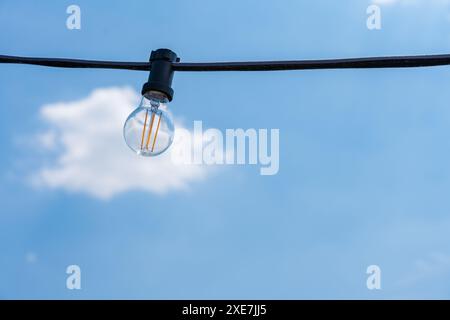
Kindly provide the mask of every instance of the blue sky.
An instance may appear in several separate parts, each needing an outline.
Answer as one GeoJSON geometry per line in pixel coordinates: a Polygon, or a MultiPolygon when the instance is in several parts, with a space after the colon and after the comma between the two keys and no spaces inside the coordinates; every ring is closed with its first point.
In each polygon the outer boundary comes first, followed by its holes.
{"type": "MultiPolygon", "coordinates": [[[[261,176],[256,166],[224,166],[188,169],[190,173],[172,171],[161,158],[135,160],[118,133],[109,140],[111,147],[84,133],[83,121],[111,122],[114,115],[126,114],[132,106],[121,103],[120,97],[113,99],[104,119],[85,114],[78,123],[68,110],[72,105],[76,110],[99,90],[139,92],[148,75],[142,72],[99,70],[70,70],[1,64],[0,70],[0,182],[0,298],[116,298],[185,299],[248,298],[260,299],[343,298],[450,298],[450,199],[450,127],[448,67],[401,70],[359,70],[253,73],[176,73],[174,83],[175,97],[169,108],[184,127],[191,128],[193,120],[201,120],[208,128],[280,128],[280,170],[276,176],[261,176]],[[71,127],[76,127],[80,145],[91,148],[82,163],[70,162],[85,179],[79,186],[76,179],[34,182],[44,172],[58,173],[68,151],[61,144],[47,148],[41,136],[65,126],[50,120],[58,106],[71,127]],[[122,169],[110,173],[125,183],[105,199],[91,190],[110,187],[104,174],[106,168],[116,166],[123,147],[122,169]],[[382,269],[382,290],[370,292],[366,287],[366,268],[374,263],[382,269]],[[67,290],[65,269],[75,263],[82,269],[82,290],[67,290]],[[167,187],[168,172],[175,174],[175,182],[167,187]],[[135,174],[142,171],[144,179],[137,185],[135,174]]],[[[383,55],[450,53],[450,1],[379,1],[382,11],[382,30],[370,32],[366,27],[366,9],[371,1],[177,1],[132,1],[21,2],[5,0],[0,3],[0,54],[96,59],[146,61],[151,50],[165,46],[177,52],[183,61],[263,60],[332,58],[383,55]],[[66,7],[74,3],[82,8],[82,30],[66,29],[66,7]]]]}

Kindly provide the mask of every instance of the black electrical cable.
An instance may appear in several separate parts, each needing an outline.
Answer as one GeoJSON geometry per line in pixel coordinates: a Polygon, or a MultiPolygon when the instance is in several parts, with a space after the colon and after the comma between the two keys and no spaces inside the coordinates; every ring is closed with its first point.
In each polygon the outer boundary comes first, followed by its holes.
{"type": "Polygon", "coordinates": [[[399,68],[424,67],[450,65],[450,55],[428,55],[424,56],[409,56],[387,57],[374,57],[346,59],[314,60],[286,61],[239,62],[207,63],[173,63],[173,67],[174,71],[271,71],[294,70],[325,69],[378,68],[399,68]]]}
{"type": "MultiPolygon", "coordinates": [[[[376,57],[341,59],[282,61],[240,62],[189,63],[172,62],[173,71],[190,71],[195,72],[218,71],[271,71],[294,70],[327,69],[396,68],[426,67],[437,66],[450,65],[450,54],[445,54],[441,55],[402,56],[384,57],[376,57]]],[[[52,58],[43,58],[21,57],[0,55],[0,63],[6,63],[25,64],[54,67],[69,68],[90,68],[117,69],[147,71],[151,70],[151,62],[128,62],[104,61],[52,58]]]]}
{"type": "Polygon", "coordinates": [[[53,67],[68,68],[90,68],[113,69],[135,70],[142,71],[149,71],[151,67],[151,62],[126,62],[106,61],[84,60],[75,59],[53,58],[38,58],[26,57],[10,56],[0,55],[0,63],[23,64],[43,66],[53,67]]]}

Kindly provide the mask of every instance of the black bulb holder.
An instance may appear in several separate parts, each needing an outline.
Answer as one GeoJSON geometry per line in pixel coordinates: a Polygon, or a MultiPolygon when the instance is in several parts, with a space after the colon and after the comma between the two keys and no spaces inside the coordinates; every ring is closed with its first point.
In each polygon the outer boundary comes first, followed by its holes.
{"type": "Polygon", "coordinates": [[[172,101],[174,92],[171,86],[174,72],[173,67],[173,62],[179,62],[180,60],[174,52],[169,49],[159,49],[152,52],[150,57],[151,69],[149,77],[147,84],[146,82],[142,89],[142,95],[144,95],[151,91],[157,91],[162,93],[166,95],[169,101],[172,101]]]}

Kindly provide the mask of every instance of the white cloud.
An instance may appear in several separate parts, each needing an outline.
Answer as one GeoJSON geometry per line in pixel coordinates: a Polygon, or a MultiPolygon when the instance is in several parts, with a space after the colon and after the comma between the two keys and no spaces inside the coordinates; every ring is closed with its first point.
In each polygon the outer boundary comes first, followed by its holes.
{"type": "Polygon", "coordinates": [[[123,124],[129,113],[138,105],[140,97],[132,88],[110,88],[96,89],[87,97],[78,101],[64,102],[46,105],[41,108],[41,116],[49,127],[47,131],[38,135],[36,142],[43,151],[56,148],[57,154],[52,164],[41,168],[32,176],[33,183],[40,187],[60,188],[72,192],[82,192],[101,199],[108,199],[119,193],[134,190],[138,190],[161,194],[171,190],[187,188],[190,182],[200,179],[205,176],[205,168],[200,166],[176,165],[171,161],[170,152],[151,158],[137,156],[128,148],[123,140],[122,133],[123,124]]]}

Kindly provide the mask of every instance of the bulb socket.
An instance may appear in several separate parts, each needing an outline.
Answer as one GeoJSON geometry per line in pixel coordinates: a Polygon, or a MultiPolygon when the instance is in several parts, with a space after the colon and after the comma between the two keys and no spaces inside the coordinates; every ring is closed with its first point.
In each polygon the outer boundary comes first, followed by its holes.
{"type": "Polygon", "coordinates": [[[162,93],[166,95],[169,101],[172,101],[174,92],[171,86],[174,72],[172,66],[172,62],[179,62],[180,60],[174,52],[168,49],[159,49],[152,52],[150,58],[151,65],[151,69],[148,81],[149,82],[145,83],[142,89],[142,95],[144,95],[150,91],[157,91],[162,93]]]}

